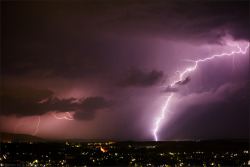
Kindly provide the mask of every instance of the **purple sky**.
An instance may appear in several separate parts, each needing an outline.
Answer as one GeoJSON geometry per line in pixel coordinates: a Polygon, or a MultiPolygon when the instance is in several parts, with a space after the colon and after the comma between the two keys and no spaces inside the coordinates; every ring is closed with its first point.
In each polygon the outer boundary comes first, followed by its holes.
{"type": "MultiPolygon", "coordinates": [[[[119,140],[154,140],[153,132],[156,119],[160,114],[169,92],[160,87],[169,85],[175,78],[177,70],[182,71],[194,64],[183,59],[197,60],[226,52],[238,51],[237,47],[231,47],[225,42],[238,43],[243,49],[249,41],[249,1],[209,1],[205,2],[193,1],[188,2],[180,1],[175,2],[155,1],[119,1],[31,2],[2,2],[1,30],[2,49],[1,64],[1,131],[13,133],[33,134],[36,130],[40,115],[40,122],[38,132],[35,136],[50,138],[112,139],[119,140]],[[73,116],[74,120],[56,119],[53,114],[60,118],[65,117],[69,118],[68,112],[73,116]]],[[[224,57],[200,64],[196,70],[187,76],[191,77],[181,82],[173,88],[174,96],[165,115],[165,119],[161,121],[158,136],[160,140],[224,139],[225,138],[249,138],[249,52],[245,53],[224,57]]]]}

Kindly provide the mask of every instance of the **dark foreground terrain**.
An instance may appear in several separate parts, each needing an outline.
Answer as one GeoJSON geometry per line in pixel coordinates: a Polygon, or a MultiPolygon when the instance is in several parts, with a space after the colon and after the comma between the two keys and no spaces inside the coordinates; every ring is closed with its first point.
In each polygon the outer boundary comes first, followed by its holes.
{"type": "Polygon", "coordinates": [[[85,142],[81,143],[67,142],[20,142],[2,141],[1,146],[1,151],[0,160],[1,166],[80,166],[245,166],[249,165],[249,144],[247,140],[222,140],[220,141],[204,141],[168,142],[85,142]]]}

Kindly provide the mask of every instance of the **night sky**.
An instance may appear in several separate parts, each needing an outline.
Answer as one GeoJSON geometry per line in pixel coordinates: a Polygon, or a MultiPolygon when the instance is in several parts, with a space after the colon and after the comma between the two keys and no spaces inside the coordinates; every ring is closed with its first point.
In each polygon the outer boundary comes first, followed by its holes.
{"type": "Polygon", "coordinates": [[[6,2],[1,2],[1,110],[0,123],[2,132],[30,134],[40,137],[62,139],[75,138],[92,139],[129,140],[154,140],[153,132],[155,127],[156,118],[160,116],[163,107],[169,95],[174,94],[165,113],[165,118],[159,124],[158,136],[159,140],[183,140],[249,138],[249,50],[244,54],[235,54],[231,56],[218,57],[213,60],[201,63],[195,71],[191,72],[181,81],[173,87],[168,87],[177,77],[178,71],[182,71],[195,64],[187,60],[196,60],[227,52],[238,51],[238,47],[228,46],[227,42],[245,48],[249,41],[249,1],[125,1],[82,1],[6,2]]]}

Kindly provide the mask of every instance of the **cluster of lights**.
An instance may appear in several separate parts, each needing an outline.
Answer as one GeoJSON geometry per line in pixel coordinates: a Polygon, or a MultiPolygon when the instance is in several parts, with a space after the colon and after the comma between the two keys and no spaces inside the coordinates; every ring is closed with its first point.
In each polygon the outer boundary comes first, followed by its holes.
{"type": "Polygon", "coordinates": [[[20,150],[12,150],[12,152],[5,152],[0,158],[0,164],[7,165],[8,163],[12,163],[25,164],[29,166],[48,166],[55,165],[60,166],[64,165],[68,166],[72,166],[79,161],[82,157],[77,156],[80,154],[86,159],[88,159],[85,164],[83,163],[82,165],[104,165],[108,162],[114,162],[124,164],[128,164],[131,166],[156,166],[193,166],[191,165],[215,166],[226,165],[230,163],[246,166],[249,162],[247,149],[233,152],[207,152],[195,151],[191,152],[169,151],[160,150],[164,152],[152,151],[147,149],[153,145],[143,145],[145,146],[137,145],[127,145],[127,149],[124,149],[124,144],[121,148],[117,145],[116,149],[105,150],[108,143],[89,143],[85,145],[81,145],[81,149],[75,147],[81,144],[77,143],[70,143],[66,142],[64,147],[63,146],[53,153],[49,152],[44,155],[39,152],[28,152],[31,150],[22,150],[22,152],[15,152],[20,150]],[[23,160],[23,155],[29,155],[30,159],[23,160]],[[137,148],[141,151],[138,152],[133,152],[132,150],[137,148]],[[76,151],[75,153],[70,147],[74,147],[76,151]],[[100,149],[102,152],[100,155],[100,151],[95,151],[100,149]],[[171,158],[171,162],[167,161],[171,158]],[[160,162],[157,161],[160,159],[160,162]],[[76,158],[79,157],[80,159],[76,158]]]}

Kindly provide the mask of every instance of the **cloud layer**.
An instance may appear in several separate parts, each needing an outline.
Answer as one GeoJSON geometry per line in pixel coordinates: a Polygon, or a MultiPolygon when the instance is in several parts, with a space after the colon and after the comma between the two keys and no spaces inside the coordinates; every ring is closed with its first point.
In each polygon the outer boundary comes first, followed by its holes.
{"type": "Polygon", "coordinates": [[[2,73],[5,75],[23,75],[35,77],[52,77],[59,76],[71,78],[77,77],[99,76],[115,71],[119,68],[138,64],[142,55],[147,56],[148,53],[144,53],[139,49],[147,50],[147,46],[142,44],[145,39],[156,38],[186,42],[200,45],[210,43],[221,44],[224,38],[227,34],[231,35],[236,39],[240,39],[249,40],[249,2],[245,1],[235,2],[236,1],[206,2],[155,2],[151,1],[143,2],[125,2],[121,1],[113,2],[93,2],[82,2],[19,2],[13,3],[3,2],[2,24],[6,26],[2,27],[3,55],[9,55],[2,57],[4,63],[2,73]]]}
{"type": "Polygon", "coordinates": [[[67,99],[60,99],[53,96],[53,92],[49,90],[43,89],[45,90],[31,88],[27,87],[23,87],[13,88],[6,87],[2,89],[1,101],[2,99],[2,115],[16,115],[20,117],[36,115],[42,115],[50,111],[65,112],[71,111],[75,112],[74,118],[78,120],[89,120],[94,119],[95,115],[98,110],[109,109],[112,105],[112,101],[107,100],[103,97],[88,97],[84,99],[69,98],[67,99]],[[80,102],[76,102],[76,100],[80,100],[80,102]]]}

